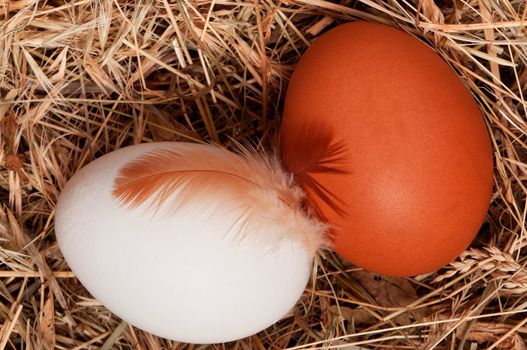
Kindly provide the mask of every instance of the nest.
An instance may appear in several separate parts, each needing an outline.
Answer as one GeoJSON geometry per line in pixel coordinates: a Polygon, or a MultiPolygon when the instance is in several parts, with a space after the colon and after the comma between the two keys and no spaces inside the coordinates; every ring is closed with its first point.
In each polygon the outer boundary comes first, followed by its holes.
{"type": "Polygon", "coordinates": [[[283,1],[165,0],[78,0],[72,1],[0,0],[0,349],[376,349],[526,349],[527,317],[526,221],[527,171],[527,68],[527,3],[523,0],[380,0],[342,1],[298,0],[283,1]],[[232,343],[202,347],[164,340],[135,328],[111,314],[81,286],[64,261],[54,237],[53,219],[56,200],[66,181],[82,166],[102,155],[129,144],[157,141],[211,141],[229,145],[231,141],[269,143],[278,128],[284,94],[293,67],[314,38],[340,23],[357,20],[375,21],[401,28],[427,43],[453,67],[479,102],[490,132],[495,158],[495,190],[486,222],[469,250],[443,270],[414,278],[383,278],[349,266],[328,250],[317,256],[314,277],[296,307],[277,324],[253,336],[232,343]]]}

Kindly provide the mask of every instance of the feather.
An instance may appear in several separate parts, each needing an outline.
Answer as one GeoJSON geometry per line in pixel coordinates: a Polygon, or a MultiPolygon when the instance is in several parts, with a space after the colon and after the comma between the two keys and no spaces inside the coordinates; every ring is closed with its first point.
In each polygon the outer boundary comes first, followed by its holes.
{"type": "Polygon", "coordinates": [[[304,135],[300,145],[293,145],[297,149],[301,149],[301,152],[285,151],[283,145],[285,135],[281,135],[280,151],[286,171],[292,173],[294,180],[306,193],[306,202],[316,213],[318,217],[324,221],[328,221],[317,203],[321,201],[325,203],[340,216],[344,216],[346,212],[346,202],[339,197],[337,193],[332,193],[319,182],[314,175],[319,174],[349,174],[351,171],[348,166],[349,152],[345,142],[342,140],[337,140],[331,131],[321,123],[319,124],[303,125],[299,127],[298,135],[304,135]]]}
{"type": "Polygon", "coordinates": [[[283,170],[277,157],[262,154],[238,144],[237,152],[232,152],[220,146],[183,143],[174,143],[174,145],[147,153],[124,165],[120,170],[114,182],[113,196],[126,206],[136,207],[150,200],[149,208],[156,210],[167,204],[171,213],[191,207],[206,214],[210,218],[214,217],[220,219],[226,216],[221,203],[234,198],[239,205],[237,213],[241,213],[232,224],[241,223],[240,238],[246,237],[257,225],[270,225],[274,228],[268,240],[279,240],[292,235],[304,243],[311,253],[324,244],[325,225],[314,219],[311,214],[303,209],[302,204],[304,197],[303,191],[293,183],[293,178],[283,170]]]}

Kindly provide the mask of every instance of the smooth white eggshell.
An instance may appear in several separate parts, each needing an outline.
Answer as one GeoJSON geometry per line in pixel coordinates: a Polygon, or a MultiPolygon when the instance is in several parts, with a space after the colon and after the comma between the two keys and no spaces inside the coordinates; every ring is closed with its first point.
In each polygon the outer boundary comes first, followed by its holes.
{"type": "MultiPolygon", "coordinates": [[[[65,187],[58,204],[56,214],[56,234],[61,250],[71,268],[88,291],[111,311],[134,326],[165,338],[194,343],[212,343],[230,341],[251,335],[268,327],[285,315],[295,304],[305,288],[311,271],[312,257],[300,243],[292,239],[283,239],[271,249],[247,237],[241,241],[224,236],[225,231],[203,223],[204,214],[187,210],[166,215],[146,210],[145,205],[135,208],[124,207],[112,194],[114,179],[122,165],[150,151],[164,147],[207,147],[211,146],[184,143],[152,143],[128,147],[108,154],[94,161],[79,171],[65,187]]],[[[222,198],[210,198],[211,205],[221,204],[222,198]]],[[[229,225],[227,216],[221,225],[229,225]]],[[[266,235],[261,231],[257,236],[266,235]]]]}

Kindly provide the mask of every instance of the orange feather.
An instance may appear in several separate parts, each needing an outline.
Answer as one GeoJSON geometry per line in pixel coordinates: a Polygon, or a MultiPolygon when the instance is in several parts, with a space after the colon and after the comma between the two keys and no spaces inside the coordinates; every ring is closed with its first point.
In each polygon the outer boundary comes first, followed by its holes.
{"type": "Polygon", "coordinates": [[[285,138],[285,135],[280,135],[280,150],[282,161],[286,171],[293,174],[293,178],[296,184],[302,188],[306,193],[306,202],[317,214],[322,220],[328,221],[317,203],[322,202],[326,203],[334,212],[343,217],[346,212],[346,202],[335,193],[332,193],[319,182],[316,178],[318,174],[348,174],[352,172],[349,166],[350,152],[346,145],[345,140],[338,140],[332,131],[328,130],[322,123],[300,124],[298,134],[305,135],[302,144],[288,144],[290,140],[285,138]]]}
{"type": "Polygon", "coordinates": [[[178,143],[176,147],[169,147],[153,151],[141,156],[122,167],[114,182],[113,195],[127,206],[136,207],[153,198],[150,207],[157,209],[167,203],[171,211],[177,211],[186,206],[199,206],[203,212],[215,205],[214,198],[221,198],[227,200],[236,199],[243,213],[236,222],[241,221],[243,225],[239,234],[243,237],[249,233],[255,225],[261,225],[265,220],[287,226],[290,235],[295,235],[313,252],[324,244],[325,225],[317,221],[303,208],[304,192],[293,183],[293,177],[283,170],[277,157],[262,154],[240,146],[236,153],[219,146],[178,143]]]}

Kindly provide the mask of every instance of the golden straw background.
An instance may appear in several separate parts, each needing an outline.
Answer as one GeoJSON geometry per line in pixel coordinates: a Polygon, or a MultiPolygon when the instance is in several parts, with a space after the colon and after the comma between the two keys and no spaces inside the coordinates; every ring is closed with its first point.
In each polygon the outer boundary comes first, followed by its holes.
{"type": "Polygon", "coordinates": [[[0,349],[421,349],[527,349],[526,197],[527,193],[527,68],[527,2],[523,0],[345,0],[332,2],[315,0],[192,0],[78,0],[0,0],[0,349]],[[188,345],[161,339],[139,330],[115,317],[87,293],[67,267],[55,241],[53,221],[56,200],[66,181],[84,164],[117,148],[136,143],[172,140],[190,141],[209,140],[229,145],[232,140],[270,142],[279,125],[282,103],[289,76],[302,53],[317,36],[340,23],[356,20],[376,21],[398,27],[426,42],[455,69],[481,105],[492,140],[495,158],[495,192],[486,222],[469,250],[449,266],[433,274],[406,279],[377,277],[347,265],[330,252],[320,254],[309,286],[297,306],[276,325],[249,338],[227,344],[206,346],[188,345]]]}

